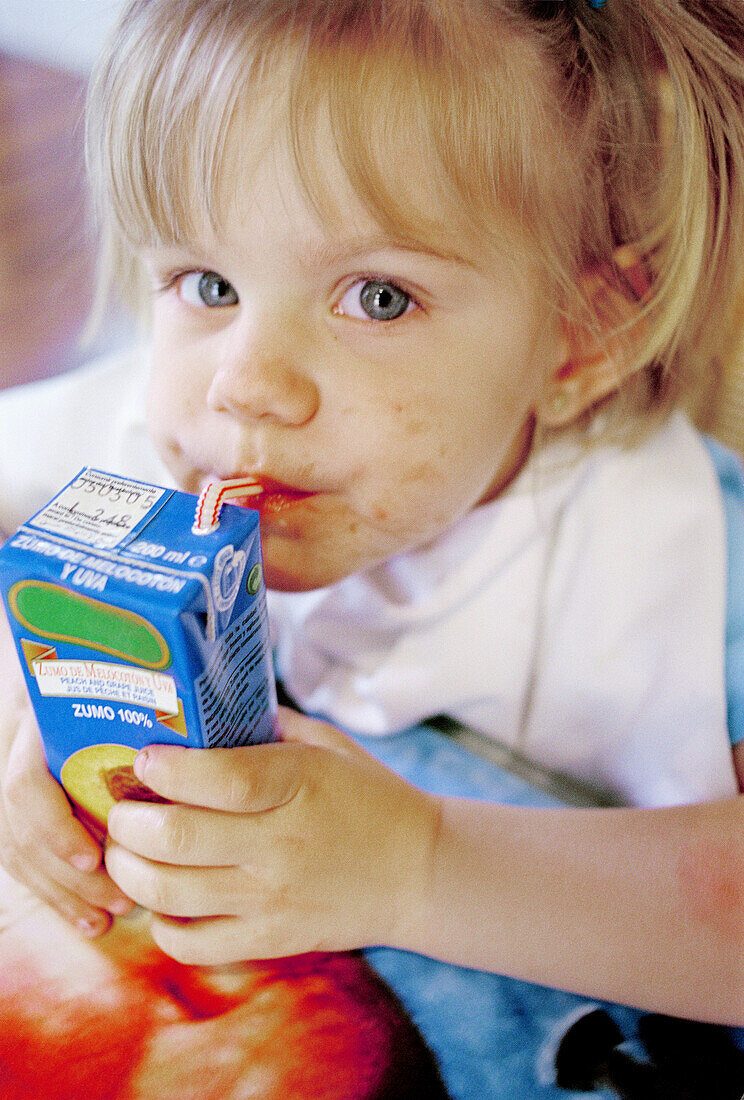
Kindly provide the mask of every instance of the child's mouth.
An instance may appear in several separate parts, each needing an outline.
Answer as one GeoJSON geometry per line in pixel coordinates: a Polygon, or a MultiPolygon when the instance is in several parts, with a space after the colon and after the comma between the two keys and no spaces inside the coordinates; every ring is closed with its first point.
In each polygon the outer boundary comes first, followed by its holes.
{"type": "Polygon", "coordinates": [[[232,503],[259,511],[261,516],[276,515],[292,507],[299,502],[316,494],[310,492],[294,489],[290,487],[265,484],[259,482],[261,489],[260,493],[233,498],[232,503]]]}
{"type": "Polygon", "coordinates": [[[195,534],[209,534],[219,526],[220,513],[224,504],[229,503],[258,511],[262,519],[275,516],[287,511],[300,502],[317,494],[267,479],[259,479],[249,475],[206,482],[198,500],[192,529],[195,534]]]}

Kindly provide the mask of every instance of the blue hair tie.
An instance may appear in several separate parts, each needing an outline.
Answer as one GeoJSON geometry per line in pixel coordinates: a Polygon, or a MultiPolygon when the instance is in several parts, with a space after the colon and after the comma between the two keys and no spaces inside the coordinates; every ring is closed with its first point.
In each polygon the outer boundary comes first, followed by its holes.
{"type": "MultiPolygon", "coordinates": [[[[606,0],[585,0],[593,9],[597,10],[605,4],[606,0]]],[[[552,2],[559,2],[559,0],[552,0],[552,2]]]]}
{"type": "MultiPolygon", "coordinates": [[[[585,0],[593,9],[597,10],[605,4],[606,0],[585,0]]],[[[553,0],[553,2],[558,2],[558,0],[553,0]]]]}

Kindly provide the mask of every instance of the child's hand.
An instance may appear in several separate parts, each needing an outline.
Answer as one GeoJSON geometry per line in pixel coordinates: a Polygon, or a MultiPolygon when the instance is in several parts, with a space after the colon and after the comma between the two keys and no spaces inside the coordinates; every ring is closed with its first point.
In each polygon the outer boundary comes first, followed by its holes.
{"type": "Polygon", "coordinates": [[[2,795],[0,799],[0,860],[11,875],[49,903],[63,916],[77,925],[84,935],[94,936],[106,931],[111,921],[110,913],[124,913],[133,907],[109,878],[102,865],[99,845],[74,816],[63,790],[48,771],[39,734],[30,704],[19,713],[15,735],[3,729],[2,795]]]}
{"type": "Polygon", "coordinates": [[[238,749],[196,750],[162,745],[145,750],[134,764],[139,778],[175,804],[121,802],[110,811],[106,866],[126,894],[153,911],[153,936],[162,949],[182,962],[214,964],[252,958],[268,958],[321,950],[343,950],[376,943],[405,946],[425,902],[430,858],[437,827],[439,801],[407,784],[333,727],[283,709],[278,717],[282,743],[238,749]]]}
{"type": "Polygon", "coordinates": [[[105,932],[111,922],[110,912],[125,912],[133,907],[110,879],[101,864],[101,851],[95,840],[74,816],[64,792],[48,770],[38,729],[9,637],[7,624],[0,608],[0,681],[3,686],[3,700],[0,709],[0,862],[11,875],[49,903],[89,937],[105,932]]]}

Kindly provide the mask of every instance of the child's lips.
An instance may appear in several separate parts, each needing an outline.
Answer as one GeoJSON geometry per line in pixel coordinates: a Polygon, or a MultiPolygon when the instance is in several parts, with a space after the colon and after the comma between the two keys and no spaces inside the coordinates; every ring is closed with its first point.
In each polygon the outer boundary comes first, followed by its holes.
{"type": "Polygon", "coordinates": [[[259,511],[262,516],[276,515],[289,509],[298,503],[315,495],[314,492],[302,490],[280,483],[256,478],[256,484],[262,489],[259,493],[233,498],[232,503],[259,511]]]}

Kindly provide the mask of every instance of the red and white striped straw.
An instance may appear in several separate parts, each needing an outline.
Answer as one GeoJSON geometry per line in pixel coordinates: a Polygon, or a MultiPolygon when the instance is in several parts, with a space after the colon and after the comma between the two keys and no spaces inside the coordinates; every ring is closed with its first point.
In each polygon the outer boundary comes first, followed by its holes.
{"type": "Polygon", "coordinates": [[[253,478],[243,477],[209,483],[201,493],[198,501],[192,530],[193,534],[209,534],[218,528],[220,512],[224,503],[233,498],[258,495],[263,491],[261,486],[253,478]]]}

